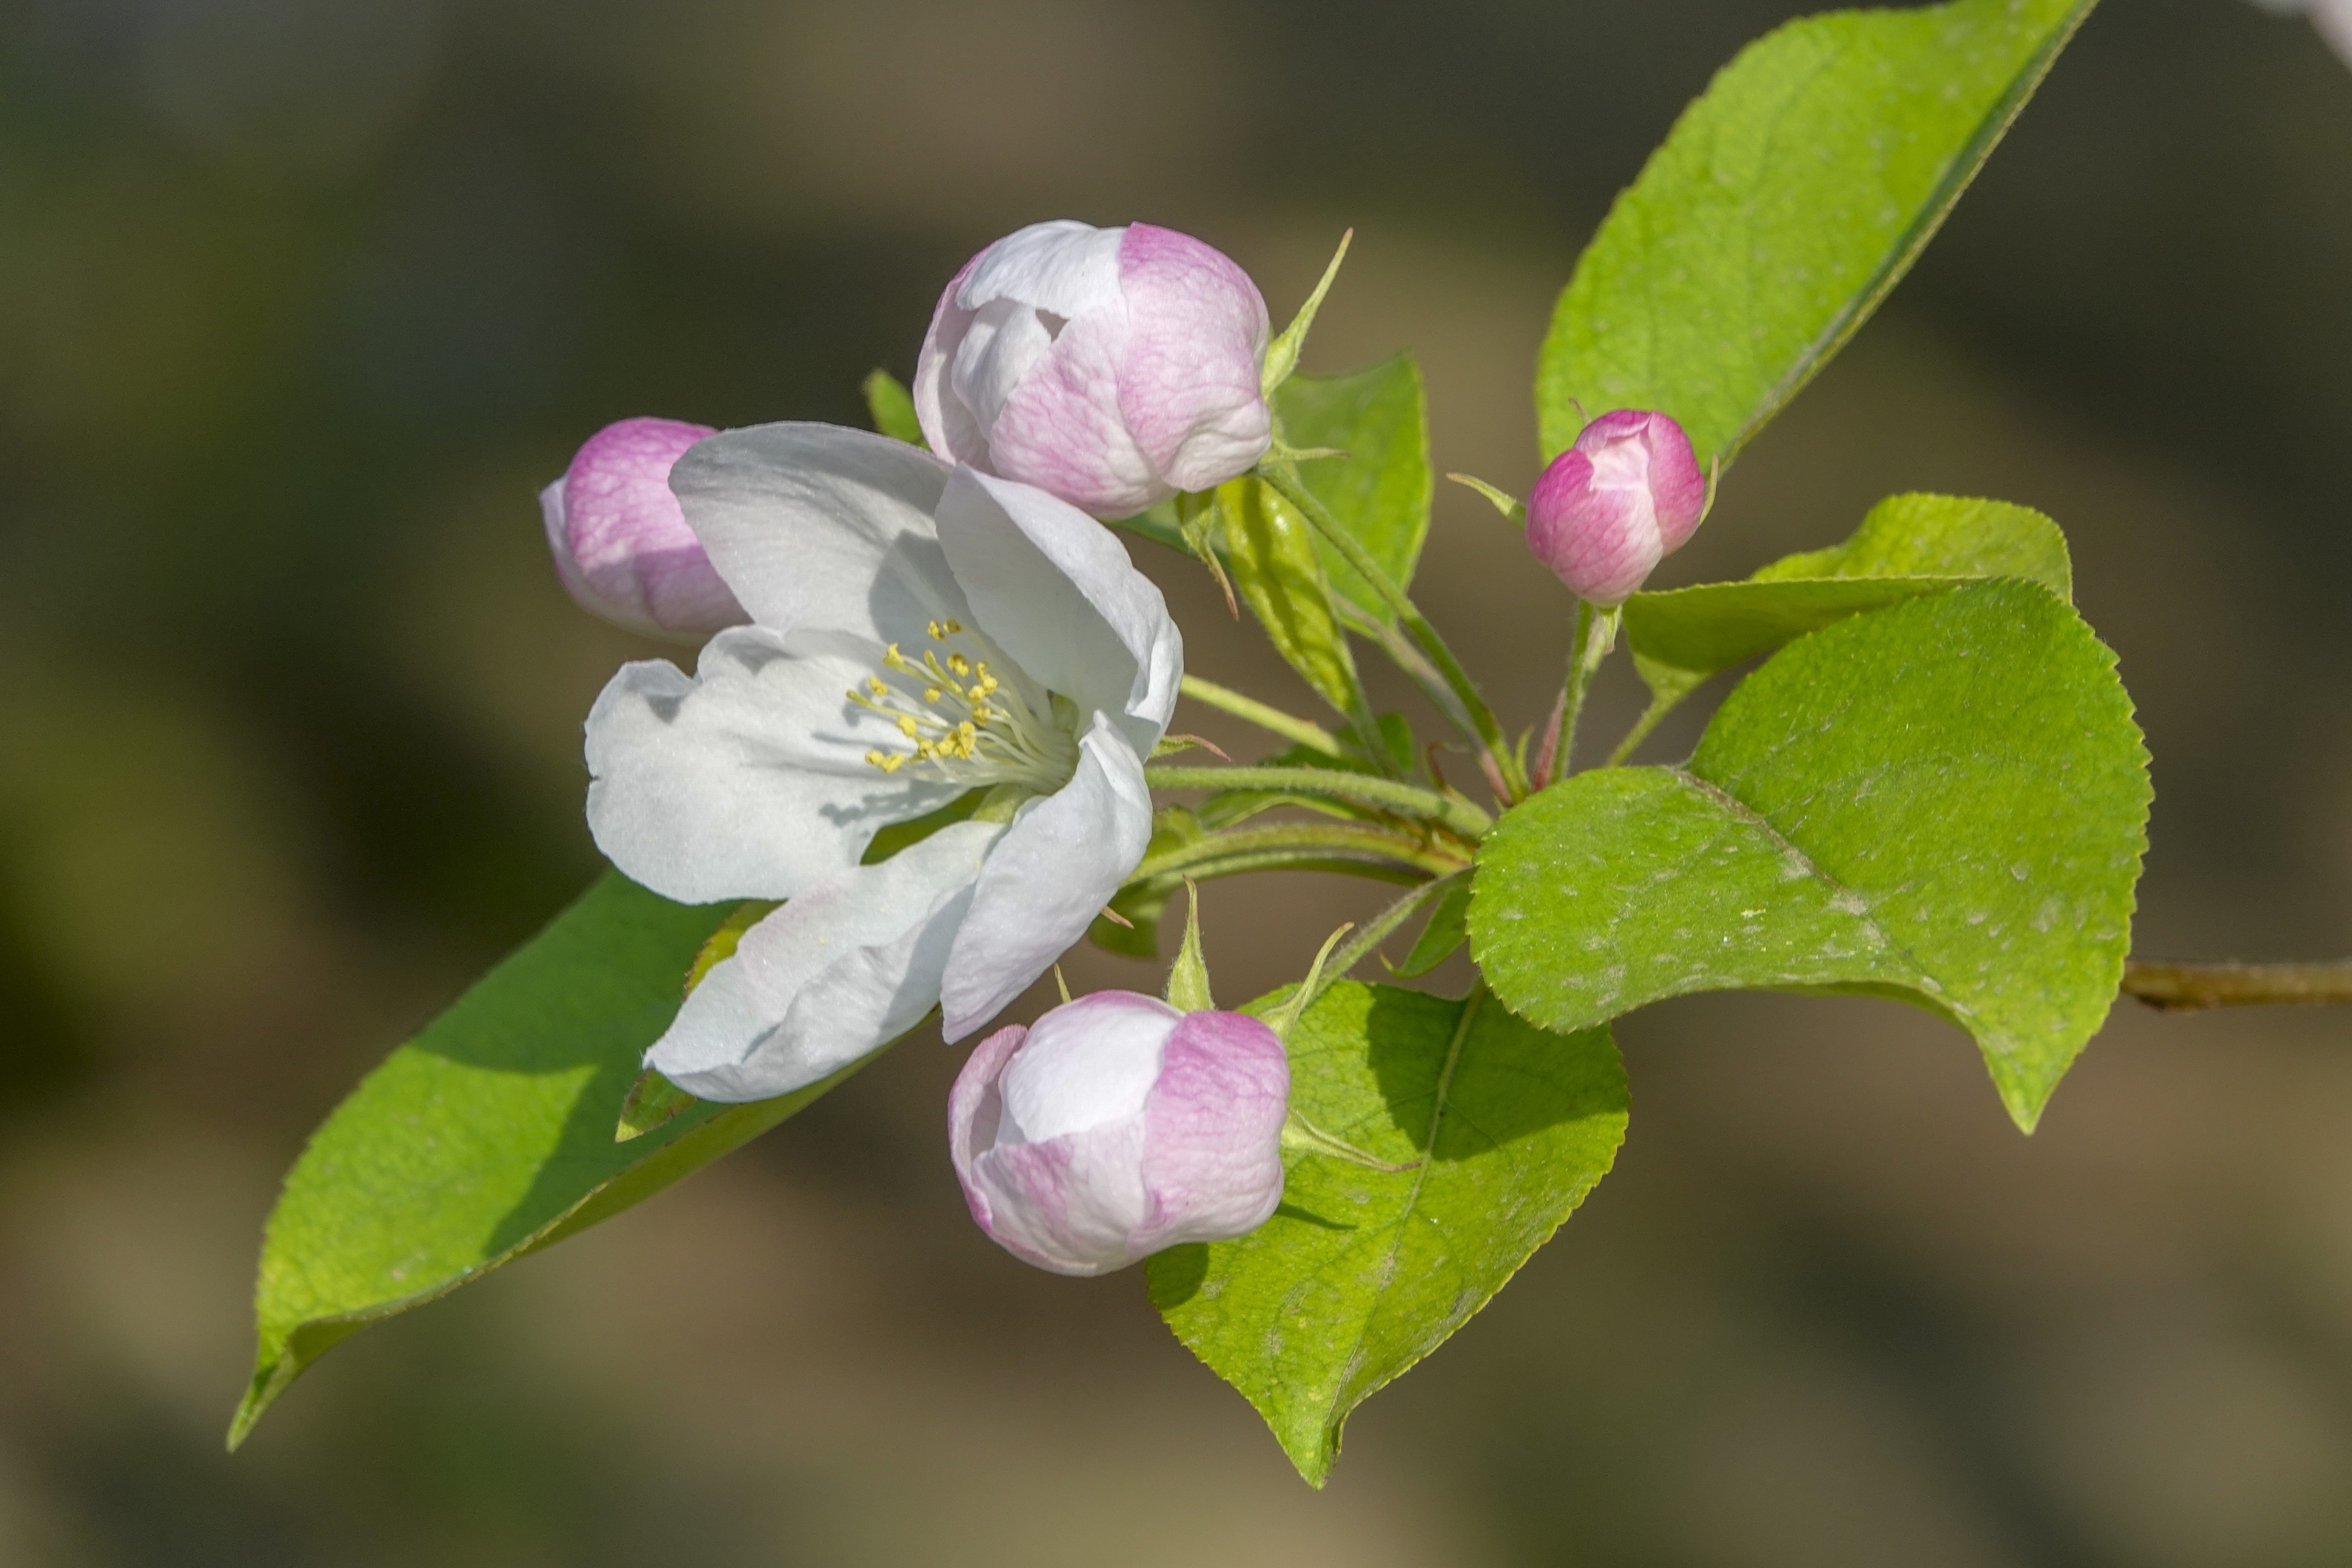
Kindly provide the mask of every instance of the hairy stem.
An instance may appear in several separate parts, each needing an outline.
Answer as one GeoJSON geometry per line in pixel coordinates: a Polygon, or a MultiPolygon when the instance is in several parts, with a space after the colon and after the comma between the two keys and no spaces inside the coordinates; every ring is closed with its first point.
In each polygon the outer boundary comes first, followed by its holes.
{"type": "Polygon", "coordinates": [[[2352,1004],[2352,961],[2305,963],[2244,963],[2231,962],[2174,963],[2133,962],[2126,964],[2122,991],[2159,1010],[2191,1010],[2230,1005],[2352,1004]]]}
{"type": "Polygon", "coordinates": [[[1276,734],[1333,757],[1342,756],[1344,751],[1337,738],[1312,721],[1293,716],[1231,689],[1187,673],[1182,679],[1181,695],[1221,710],[1276,734]]]}
{"type": "Polygon", "coordinates": [[[1420,877],[1451,875],[1468,864],[1467,852],[1373,826],[1334,824],[1287,823],[1273,826],[1215,833],[1148,855],[1129,879],[1130,883],[1151,880],[1181,871],[1200,875],[1194,868],[1234,858],[1289,857],[1286,861],[1265,860],[1247,868],[1277,868],[1293,861],[1385,863],[1420,877]]]}
{"type": "Polygon", "coordinates": [[[1158,789],[1259,790],[1324,795],[1356,802],[1442,824],[1474,842],[1492,826],[1492,818],[1469,802],[1418,785],[1358,773],[1313,767],[1289,768],[1241,767],[1219,768],[1154,765],[1145,768],[1147,782],[1158,789]]]}
{"type": "Polygon", "coordinates": [[[1289,501],[1386,603],[1413,643],[1424,653],[1471,721],[1469,734],[1488,754],[1515,795],[1525,792],[1526,782],[1500,726],[1450,648],[1412,602],[1300,480],[1294,466],[1286,463],[1263,463],[1256,471],[1261,479],[1289,501]]]}
{"type": "Polygon", "coordinates": [[[1633,751],[1682,700],[1686,692],[1671,694],[1654,694],[1649,706],[1611,754],[1604,765],[1611,767],[1622,766],[1633,751]]]}

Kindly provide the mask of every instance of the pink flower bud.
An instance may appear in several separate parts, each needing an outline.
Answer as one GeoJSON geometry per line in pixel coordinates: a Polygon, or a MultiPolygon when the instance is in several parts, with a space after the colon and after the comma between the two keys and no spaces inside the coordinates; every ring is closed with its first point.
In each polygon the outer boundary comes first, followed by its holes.
{"type": "Polygon", "coordinates": [[[593,615],[635,631],[671,640],[697,641],[750,618],[714,568],[667,485],[670,469],[686,449],[716,432],[706,426],[641,416],[605,426],[579,449],[564,475],[541,491],[547,537],[559,577],[575,602],[593,615]]]}
{"type": "Polygon", "coordinates": [[[1527,540],[1531,551],[1579,596],[1600,607],[1617,606],[1640,587],[1663,557],[1679,548],[1697,527],[1706,509],[1707,486],[1687,437],[1676,421],[1663,413],[1621,409],[1587,423],[1570,449],[1557,457],[1538,480],[1528,503],[1527,540]]]}
{"type": "Polygon", "coordinates": [[[1285,1178],[1279,1152],[1290,1080],[1285,1047],[1267,1026],[1244,1014],[1181,1011],[1133,992],[1103,992],[1055,1007],[1030,1027],[1010,1026],[983,1040],[959,1075],[950,1100],[950,1153],[971,1213],[983,1230],[1017,1258],[1055,1272],[1087,1277],[1119,1268],[1173,1244],[1238,1237],[1264,1223],[1278,1204],[1285,1178]]]}
{"type": "Polygon", "coordinates": [[[943,293],[919,355],[911,395],[928,443],[943,458],[1041,489],[1100,518],[1127,517],[1181,490],[1204,490],[1249,470],[1270,446],[1272,423],[1259,384],[1270,331],[1265,302],[1247,275],[1224,255],[1192,237],[1143,224],[1107,229],[1063,220],[1032,226],[998,241],[969,261],[943,293]]]}

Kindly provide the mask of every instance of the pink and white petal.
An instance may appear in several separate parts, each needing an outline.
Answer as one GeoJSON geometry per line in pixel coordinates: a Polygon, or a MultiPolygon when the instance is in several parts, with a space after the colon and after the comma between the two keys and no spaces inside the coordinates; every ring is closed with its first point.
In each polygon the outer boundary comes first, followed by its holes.
{"type": "Polygon", "coordinates": [[[993,243],[969,264],[957,287],[957,303],[974,311],[994,300],[1010,299],[1068,320],[1118,308],[1120,295],[1119,258],[1124,228],[1099,228],[1074,220],[1050,220],[1027,226],[993,243]]]}
{"type": "Polygon", "coordinates": [[[1141,1113],[1160,1075],[1165,1046],[1185,1015],[1158,998],[1124,991],[1094,992],[1046,1012],[1031,1029],[1025,1047],[1005,1070],[999,1083],[1005,1113],[999,1142],[1039,1142],[1141,1113]]]}
{"type": "Polygon", "coordinates": [[[942,981],[943,1034],[951,1042],[971,1034],[1009,1004],[1079,938],[1141,858],[1151,831],[1151,803],[1140,761],[1106,714],[1097,713],[1080,742],[1080,758],[1072,779],[1054,795],[1024,803],[982,871],[970,915],[959,933],[942,981]]]}
{"type": "Polygon", "coordinates": [[[1005,830],[1000,826],[968,822],[950,826],[877,865],[853,868],[793,900],[746,932],[733,955],[712,967],[645,1062],[698,1098],[730,1102],[772,1098],[819,1080],[908,1032],[937,1004],[940,973],[988,849],[1005,830]]]}
{"type": "Polygon", "coordinates": [[[1141,223],[1128,227],[1120,249],[1120,283],[1130,327],[1119,372],[1118,399],[1126,426],[1160,479],[1177,489],[1203,490],[1251,469],[1270,446],[1273,425],[1259,385],[1270,326],[1264,299],[1244,271],[1219,251],[1191,236],[1141,223]]]}
{"type": "Polygon", "coordinates": [[[915,447],[868,432],[814,423],[780,423],[726,432],[693,447],[671,471],[670,481],[688,521],[722,578],[758,624],[780,632],[833,631],[888,642],[917,638],[929,619],[961,618],[968,609],[937,544],[932,517],[950,470],[946,463],[915,447]]]}
{"type": "Polygon", "coordinates": [[[961,288],[982,258],[976,256],[965,264],[942,292],[920,349],[909,391],[919,424],[931,450],[950,462],[982,463],[987,459],[987,437],[967,408],[954,397],[947,383],[953,360],[977,313],[958,303],[961,288]]]}
{"type": "Polygon", "coordinates": [[[1150,1206],[1149,1216],[1132,1242],[1137,1257],[1183,1242],[1229,1239],[1257,1228],[1279,1205],[1284,1178],[1280,1145],[1290,1081],[1286,1053],[1270,1027],[1246,1015],[1204,1011],[1185,1015],[1165,1044],[1160,1078],[1143,1111],[1147,1131],[1143,1174],[1150,1206]]]}
{"type": "Polygon", "coordinates": [[[1175,492],[1129,428],[1121,398],[1122,364],[1128,354],[1130,323],[1125,309],[1115,303],[1110,309],[1068,321],[1048,352],[1000,408],[988,430],[989,458],[985,471],[1046,489],[1096,518],[1131,516],[1175,492]]]}
{"type": "Polygon", "coordinates": [[[1044,491],[963,468],[950,479],[939,506],[940,542],[971,605],[978,626],[1034,679],[1087,707],[1111,712],[1136,750],[1148,755],[1171,716],[1182,677],[1182,640],[1157,586],[1135,569],[1123,543],[1108,529],[1044,491]]]}
{"type": "Polygon", "coordinates": [[[748,626],[722,632],[705,647],[693,679],[663,660],[625,665],[601,693],[586,722],[589,825],[599,848],[629,878],[668,898],[690,903],[747,898],[791,898],[856,864],[876,831],[943,805],[959,792],[950,786],[886,775],[863,760],[868,749],[899,744],[896,728],[845,698],[872,670],[877,655],[794,652],[772,631],[748,626]]]}
{"type": "Polygon", "coordinates": [[[1039,1143],[999,1144],[977,1154],[966,1192],[975,1217],[991,1237],[1025,1261],[1065,1276],[1092,1277],[1124,1268],[1139,1257],[1129,1241],[1147,1216],[1150,1203],[1141,1174],[1146,1137],[1144,1117],[1139,1115],[1039,1143]]]}
{"type": "Polygon", "coordinates": [[[987,1220],[982,1201],[971,1184],[971,1170],[977,1152],[992,1147],[997,1140],[1003,1108],[998,1081],[1005,1065],[1025,1039],[1027,1027],[1014,1023],[991,1034],[975,1047],[952,1085],[949,1103],[950,1155],[978,1221],[985,1227],[987,1220]]]}

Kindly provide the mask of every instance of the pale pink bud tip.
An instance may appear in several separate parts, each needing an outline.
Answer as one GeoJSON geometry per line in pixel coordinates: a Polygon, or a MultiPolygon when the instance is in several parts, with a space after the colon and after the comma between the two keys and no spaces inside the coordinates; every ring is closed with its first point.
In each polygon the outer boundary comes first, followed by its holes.
{"type": "Polygon", "coordinates": [[[983,1040],[960,1073],[950,1101],[950,1156],[974,1219],[992,1238],[1026,1262],[1060,1273],[1087,1277],[1114,1270],[1178,1243],[1229,1239],[1254,1230],[1274,1212],[1282,1193],[1281,1132],[1286,1116],[1289,1074],[1284,1046],[1266,1025],[1244,1015],[1209,1011],[1184,1014],[1154,997],[1105,991],[1055,1007],[1030,1027],[1010,1026],[983,1040]]]}
{"type": "Polygon", "coordinates": [[[1662,559],[1686,542],[1705,513],[1707,486],[1688,438],[1677,422],[1663,413],[1621,409],[1592,420],[1540,477],[1528,500],[1527,537],[1530,550],[1578,595],[1597,605],[1613,608],[1637,590],[1662,559]]]}
{"type": "Polygon", "coordinates": [[[998,241],[971,259],[946,287],[919,354],[911,395],[928,442],[938,454],[993,476],[1028,483],[1101,518],[1129,516],[1181,490],[1202,490],[1249,471],[1270,447],[1273,424],[1259,383],[1270,331],[1265,304],[1255,284],[1233,260],[1193,237],[1144,224],[1107,230],[1062,220],[1031,226],[998,241]]]}
{"type": "Polygon", "coordinates": [[[750,619],[716,571],[689,526],[667,482],[670,469],[687,449],[715,432],[706,426],[641,416],[605,426],[579,449],[563,477],[544,488],[541,497],[549,544],[560,579],[576,603],[596,616],[635,631],[673,640],[698,640],[750,619]]]}

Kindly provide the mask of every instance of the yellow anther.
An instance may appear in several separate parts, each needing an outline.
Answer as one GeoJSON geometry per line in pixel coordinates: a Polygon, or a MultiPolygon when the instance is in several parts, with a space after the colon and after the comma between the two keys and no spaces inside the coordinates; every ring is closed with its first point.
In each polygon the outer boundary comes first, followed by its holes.
{"type": "Polygon", "coordinates": [[[934,619],[928,623],[928,628],[929,636],[934,640],[941,640],[944,635],[942,625],[939,620],[934,619]]]}
{"type": "Polygon", "coordinates": [[[890,689],[886,683],[877,678],[869,678],[867,685],[873,696],[877,699],[887,698],[890,689]]]}
{"type": "Polygon", "coordinates": [[[894,642],[887,646],[884,658],[886,666],[896,670],[904,670],[907,667],[906,661],[900,652],[898,645],[894,642]]]}
{"type": "Polygon", "coordinates": [[[951,635],[960,634],[965,629],[958,620],[950,619],[945,623],[947,632],[951,635]]]}
{"type": "Polygon", "coordinates": [[[935,703],[939,702],[943,695],[942,689],[937,685],[925,688],[924,698],[927,702],[935,703]]]}
{"type": "Polygon", "coordinates": [[[919,727],[916,720],[912,716],[901,715],[898,721],[898,726],[902,733],[909,738],[916,738],[919,734],[919,727]]]}
{"type": "Polygon", "coordinates": [[[968,677],[971,672],[971,665],[961,653],[950,654],[947,663],[950,669],[958,677],[968,677]]]}

